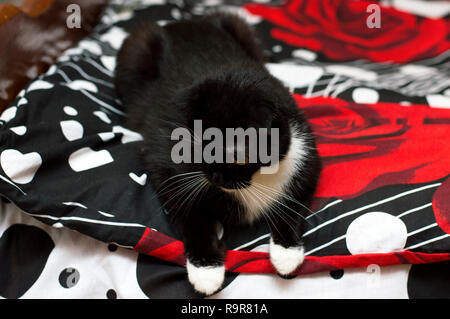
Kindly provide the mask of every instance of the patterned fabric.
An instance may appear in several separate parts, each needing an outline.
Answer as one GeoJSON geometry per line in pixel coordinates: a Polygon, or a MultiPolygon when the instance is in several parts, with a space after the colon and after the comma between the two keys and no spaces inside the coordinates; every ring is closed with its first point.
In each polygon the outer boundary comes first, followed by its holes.
{"type": "MultiPolygon", "coordinates": [[[[342,1],[324,2],[317,8],[301,1],[289,1],[285,4],[230,4],[222,8],[240,13],[256,28],[271,59],[266,68],[288,86],[313,127],[324,167],[305,235],[306,260],[297,273],[303,274],[374,265],[419,264],[450,260],[450,178],[450,150],[444,142],[450,131],[450,90],[448,36],[448,18],[426,19],[392,9],[382,9],[381,16],[400,17],[415,26],[406,39],[389,46],[397,53],[410,44],[418,51],[410,55],[397,54],[370,49],[363,38],[370,36],[372,40],[405,36],[403,31],[395,27],[390,35],[374,30],[368,35],[347,35],[352,24],[347,19],[361,19],[365,2],[347,7],[342,1]],[[333,21],[345,19],[343,30],[331,27],[340,37],[324,32],[322,15],[333,21]],[[436,30],[423,46],[417,44],[428,24],[433,24],[436,30]],[[359,13],[352,17],[346,14],[351,11],[359,13]],[[319,41],[321,45],[313,46],[311,41],[319,41]]],[[[170,20],[202,16],[211,7],[202,2],[142,1],[112,1],[93,34],[66,52],[50,70],[30,83],[0,117],[0,193],[28,214],[55,228],[69,228],[104,242],[132,249],[142,254],[158,258],[162,271],[183,271],[184,260],[182,243],[172,228],[147,179],[150,172],[146,172],[138,156],[142,135],[124,128],[125,115],[115,95],[112,81],[117,51],[131,28],[143,21],[151,20],[163,24],[170,20]]],[[[223,229],[223,238],[229,249],[226,260],[229,272],[274,273],[267,254],[268,226],[261,224],[236,230],[223,229]]],[[[228,274],[228,283],[237,276],[228,274]]],[[[354,29],[365,29],[357,24],[354,29]]]]}

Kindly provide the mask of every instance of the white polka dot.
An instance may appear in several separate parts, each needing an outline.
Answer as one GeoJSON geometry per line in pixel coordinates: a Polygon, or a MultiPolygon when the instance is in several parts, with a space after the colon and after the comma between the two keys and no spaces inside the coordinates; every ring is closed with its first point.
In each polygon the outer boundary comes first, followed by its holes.
{"type": "Polygon", "coordinates": [[[82,54],[83,50],[82,48],[78,47],[73,47],[75,48],[70,48],[65,51],[64,51],[63,55],[58,58],[57,61],[63,62],[69,60],[70,60],[70,56],[74,55],[78,55],[82,54]]]}
{"type": "Polygon", "coordinates": [[[450,97],[448,96],[440,95],[436,94],[432,94],[426,96],[427,101],[430,106],[440,108],[450,108],[450,97]]]}
{"type": "Polygon", "coordinates": [[[325,70],[330,73],[347,76],[358,80],[367,81],[376,81],[378,77],[377,73],[372,71],[366,70],[362,68],[355,67],[346,65],[330,65],[325,67],[325,70]]]}
{"type": "Polygon", "coordinates": [[[174,8],[171,10],[171,14],[174,19],[178,20],[182,18],[182,16],[180,10],[176,9],[178,8],[174,8]]]}
{"type": "Polygon", "coordinates": [[[406,106],[410,106],[411,104],[411,102],[407,101],[402,101],[398,103],[401,105],[406,106]]]}
{"type": "Polygon", "coordinates": [[[110,28],[107,32],[102,35],[101,34],[100,40],[104,42],[108,42],[111,46],[113,48],[117,50],[120,48],[123,42],[128,35],[126,31],[119,27],[113,26],[114,27],[110,28]]]}
{"type": "Polygon", "coordinates": [[[13,127],[9,129],[14,132],[16,134],[21,136],[25,134],[27,130],[28,129],[24,126],[16,126],[18,127],[13,127]]]}
{"type": "Polygon", "coordinates": [[[57,222],[52,225],[52,226],[56,228],[60,228],[64,227],[62,223],[58,222],[57,222]]]}
{"type": "Polygon", "coordinates": [[[27,89],[27,93],[28,92],[35,90],[42,90],[49,89],[53,88],[54,85],[52,83],[42,80],[37,80],[32,83],[31,83],[27,89]]]}
{"type": "Polygon", "coordinates": [[[93,114],[99,118],[99,119],[108,124],[112,123],[111,122],[110,118],[107,115],[107,114],[101,111],[94,111],[93,114]]]}
{"type": "Polygon", "coordinates": [[[17,108],[18,107],[13,106],[8,108],[1,114],[0,119],[6,122],[8,122],[16,116],[17,108]]]}
{"type": "Polygon", "coordinates": [[[324,72],[323,68],[308,65],[302,66],[291,64],[267,63],[265,66],[271,74],[280,80],[291,90],[297,87],[303,87],[316,82],[322,76],[324,72]],[[299,76],[300,73],[303,76],[299,76]]]}
{"type": "Polygon", "coordinates": [[[160,26],[164,26],[171,22],[170,20],[160,20],[155,22],[160,26]]]}
{"type": "Polygon", "coordinates": [[[102,54],[102,50],[99,44],[93,41],[89,40],[81,40],[78,46],[88,51],[89,51],[95,55],[100,55],[102,54]]]}
{"type": "Polygon", "coordinates": [[[272,51],[276,53],[278,53],[282,51],[283,49],[281,45],[276,45],[272,47],[272,51]]]}
{"type": "Polygon", "coordinates": [[[223,236],[224,232],[224,230],[223,225],[219,222],[217,222],[216,227],[216,233],[219,240],[221,240],[223,236]]]}
{"type": "Polygon", "coordinates": [[[109,151],[105,150],[95,151],[89,147],[85,147],[76,151],[70,155],[68,161],[70,166],[74,171],[78,172],[87,170],[105,165],[110,163],[114,161],[109,151]]]}
{"type": "Polygon", "coordinates": [[[317,55],[315,52],[307,50],[301,49],[296,50],[292,51],[292,55],[293,57],[303,59],[309,61],[313,61],[317,59],[317,55]]]}
{"type": "Polygon", "coordinates": [[[63,109],[66,114],[70,116],[74,116],[78,115],[78,114],[77,110],[70,106],[65,106],[63,109]]]}
{"type": "Polygon", "coordinates": [[[421,65],[409,64],[407,65],[401,66],[399,69],[400,73],[412,76],[415,76],[427,74],[434,74],[438,72],[437,69],[430,67],[421,65]]]}
{"type": "Polygon", "coordinates": [[[47,72],[46,73],[47,75],[51,75],[55,73],[57,69],[56,65],[51,65],[47,72]]]}
{"type": "Polygon", "coordinates": [[[114,56],[102,56],[100,59],[102,63],[108,70],[112,72],[115,70],[116,64],[116,57],[114,56]]]}
{"type": "Polygon", "coordinates": [[[81,139],[83,136],[84,129],[82,125],[82,124],[77,121],[71,120],[67,120],[69,121],[64,121],[60,122],[61,129],[64,135],[68,141],[72,141],[74,140],[81,139]]]}
{"type": "Polygon", "coordinates": [[[346,245],[351,254],[385,253],[399,251],[403,250],[405,246],[407,238],[407,229],[402,220],[392,215],[382,212],[371,212],[361,216],[352,221],[347,230],[346,237],[346,245]]]}
{"type": "Polygon", "coordinates": [[[115,137],[115,133],[109,132],[104,132],[102,133],[98,133],[98,135],[102,140],[103,142],[107,142],[111,140],[115,137]]]}
{"type": "Polygon", "coordinates": [[[17,106],[20,106],[29,102],[28,101],[25,97],[23,97],[18,101],[17,106]]]}
{"type": "MultiPolygon", "coordinates": [[[[219,2],[223,2],[219,0],[218,0],[214,0],[212,1],[216,1],[220,4],[220,8],[222,12],[224,12],[234,14],[245,20],[248,24],[253,25],[260,23],[263,20],[261,16],[254,14],[251,13],[242,6],[228,5],[219,2]]],[[[203,0],[203,5],[208,6],[210,5],[206,4],[203,0]]]]}
{"type": "Polygon", "coordinates": [[[353,100],[357,103],[374,103],[378,102],[379,99],[379,95],[377,91],[372,89],[366,88],[357,88],[353,90],[352,95],[353,100]]]}
{"type": "Polygon", "coordinates": [[[123,135],[121,139],[121,142],[124,144],[132,142],[140,141],[144,139],[142,135],[138,133],[127,129],[121,126],[114,126],[113,129],[113,133],[122,133],[123,135]]]}
{"type": "Polygon", "coordinates": [[[96,93],[98,92],[97,86],[93,83],[85,80],[76,80],[66,84],[66,85],[72,89],[75,90],[82,90],[82,89],[96,93]]]}

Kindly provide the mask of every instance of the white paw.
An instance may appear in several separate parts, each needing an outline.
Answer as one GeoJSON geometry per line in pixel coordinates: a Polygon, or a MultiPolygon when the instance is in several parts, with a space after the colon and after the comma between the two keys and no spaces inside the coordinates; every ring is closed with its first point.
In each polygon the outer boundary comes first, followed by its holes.
{"type": "Polygon", "coordinates": [[[217,291],[222,285],[225,275],[225,269],[224,265],[218,266],[212,266],[198,267],[194,265],[187,261],[186,265],[188,276],[189,281],[198,292],[208,295],[210,295],[217,291]]]}
{"type": "Polygon", "coordinates": [[[304,250],[303,246],[291,247],[286,248],[273,242],[271,237],[270,244],[270,259],[272,264],[281,275],[287,275],[293,272],[299,266],[303,263],[304,257],[304,250]]]}

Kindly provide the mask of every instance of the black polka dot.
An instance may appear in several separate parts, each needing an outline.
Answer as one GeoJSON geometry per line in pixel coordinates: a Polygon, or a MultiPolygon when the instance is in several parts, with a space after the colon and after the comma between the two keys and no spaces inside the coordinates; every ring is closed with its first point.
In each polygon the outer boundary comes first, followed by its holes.
{"type": "Polygon", "coordinates": [[[116,294],[115,290],[111,289],[109,290],[108,290],[106,294],[108,300],[109,299],[117,299],[117,292],[116,294]]]}
{"type": "Polygon", "coordinates": [[[117,245],[113,244],[109,244],[108,246],[108,250],[112,252],[116,251],[117,249],[117,245]]]}
{"type": "Polygon", "coordinates": [[[0,296],[6,298],[14,299],[19,298],[32,287],[41,274],[55,245],[50,236],[44,231],[38,227],[21,224],[14,224],[4,231],[0,239],[0,296]]]}
{"type": "Polygon", "coordinates": [[[450,283],[450,261],[436,263],[412,265],[410,269],[407,284],[408,295],[410,299],[446,299],[450,298],[450,291],[449,287],[450,283]]]}
{"type": "Polygon", "coordinates": [[[80,273],[74,268],[68,267],[70,268],[66,268],[60,273],[59,278],[59,282],[63,288],[71,288],[75,286],[78,282],[80,278],[80,273]]]}
{"type": "Polygon", "coordinates": [[[342,278],[344,274],[344,270],[343,269],[340,269],[336,270],[330,271],[330,276],[334,279],[338,279],[342,278]]]}

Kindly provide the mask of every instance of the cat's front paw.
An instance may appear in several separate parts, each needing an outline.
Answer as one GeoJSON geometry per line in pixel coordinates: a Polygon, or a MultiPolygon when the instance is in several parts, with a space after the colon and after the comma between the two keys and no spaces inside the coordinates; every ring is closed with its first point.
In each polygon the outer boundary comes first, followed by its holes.
{"type": "Polygon", "coordinates": [[[302,245],[298,246],[287,247],[274,243],[273,238],[270,241],[270,259],[272,264],[275,268],[279,274],[284,276],[290,274],[294,271],[303,263],[304,257],[304,249],[302,245]]]}
{"type": "Polygon", "coordinates": [[[225,274],[225,269],[224,265],[195,266],[188,259],[186,265],[188,276],[189,282],[192,284],[195,290],[206,295],[210,295],[217,291],[222,285],[224,280],[225,274]]]}

